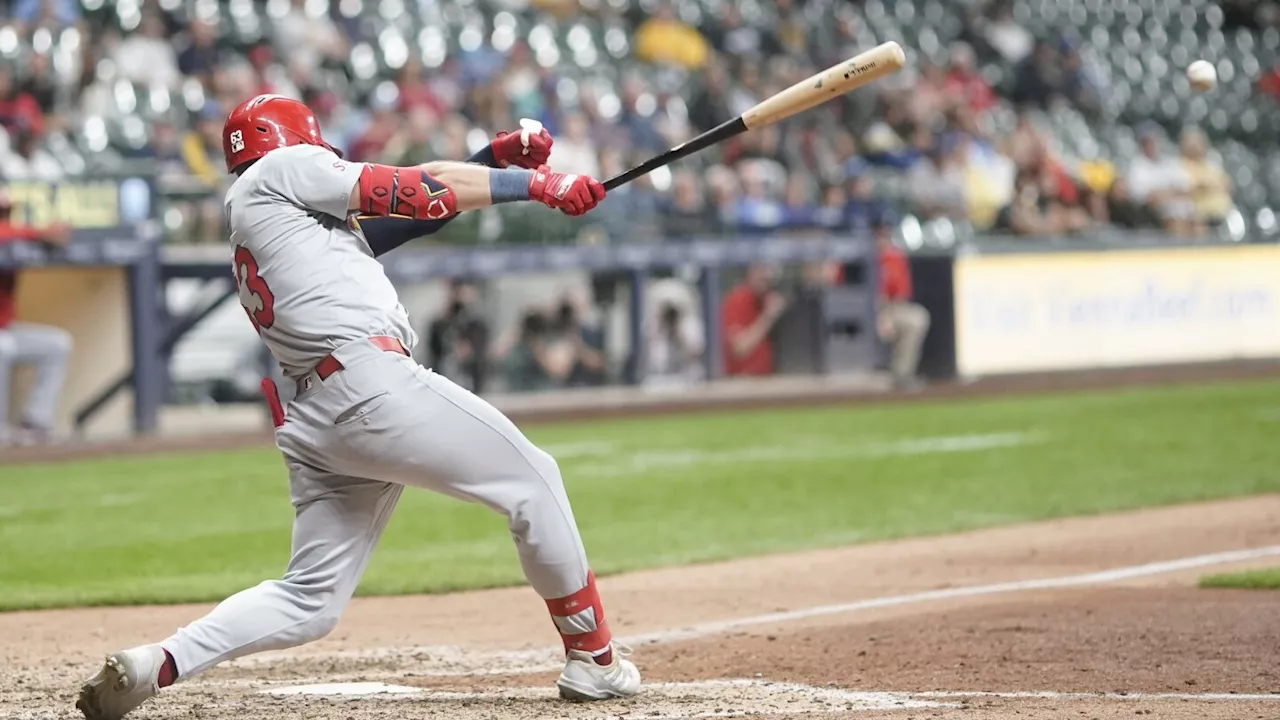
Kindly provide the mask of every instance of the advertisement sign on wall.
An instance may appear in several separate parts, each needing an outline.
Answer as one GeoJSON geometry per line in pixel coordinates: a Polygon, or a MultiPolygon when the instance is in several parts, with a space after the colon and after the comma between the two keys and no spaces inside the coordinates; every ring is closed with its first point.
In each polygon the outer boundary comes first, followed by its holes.
{"type": "Polygon", "coordinates": [[[149,218],[152,202],[152,188],[146,180],[136,177],[115,179],[71,180],[55,183],[32,181],[11,182],[6,185],[13,207],[14,222],[33,227],[45,227],[57,223],[69,225],[77,235],[94,237],[121,233],[121,228],[133,227],[149,218]]]}
{"type": "Polygon", "coordinates": [[[15,225],[44,228],[57,224],[70,226],[72,242],[65,248],[53,251],[42,243],[4,242],[10,238],[0,238],[0,269],[48,265],[128,265],[152,252],[149,241],[154,241],[156,224],[148,221],[152,208],[152,185],[141,177],[117,179],[88,179],[51,183],[35,181],[13,182],[5,186],[12,204],[12,218],[15,225]]]}
{"type": "Polygon", "coordinates": [[[955,266],[955,300],[958,371],[962,376],[1227,360],[1241,358],[1280,357],[1280,246],[1236,246],[1225,247],[959,257],[955,266]]]}

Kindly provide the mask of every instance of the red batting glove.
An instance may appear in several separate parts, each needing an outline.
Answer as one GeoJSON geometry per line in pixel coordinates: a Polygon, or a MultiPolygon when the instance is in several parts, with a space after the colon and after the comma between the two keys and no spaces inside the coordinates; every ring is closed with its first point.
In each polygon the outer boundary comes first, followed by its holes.
{"type": "Polygon", "coordinates": [[[490,144],[494,158],[499,167],[505,168],[513,165],[524,169],[536,169],[548,161],[553,141],[549,132],[537,121],[521,119],[521,131],[511,133],[501,132],[490,144]]]}
{"type": "Polygon", "coordinates": [[[585,176],[553,172],[547,166],[541,166],[532,173],[529,188],[530,200],[542,203],[554,209],[558,209],[570,216],[579,216],[593,209],[607,195],[603,185],[595,179],[585,176]]]}

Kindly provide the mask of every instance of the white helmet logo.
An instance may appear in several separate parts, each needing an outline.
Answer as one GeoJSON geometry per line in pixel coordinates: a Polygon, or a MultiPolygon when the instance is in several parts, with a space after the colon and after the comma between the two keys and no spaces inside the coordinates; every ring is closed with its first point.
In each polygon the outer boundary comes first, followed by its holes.
{"type": "Polygon", "coordinates": [[[233,153],[237,153],[243,151],[245,148],[241,130],[235,130],[230,134],[229,139],[231,149],[233,153]]]}

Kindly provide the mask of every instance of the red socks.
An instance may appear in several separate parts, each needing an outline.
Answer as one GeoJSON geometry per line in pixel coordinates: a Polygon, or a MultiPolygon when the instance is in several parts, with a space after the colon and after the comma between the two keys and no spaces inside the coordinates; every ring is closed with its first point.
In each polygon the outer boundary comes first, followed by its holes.
{"type": "Polygon", "coordinates": [[[171,654],[166,649],[164,652],[166,659],[159,672],[157,682],[158,687],[163,688],[172,685],[178,677],[178,673],[175,661],[171,654]]]}
{"type": "Polygon", "coordinates": [[[566,653],[571,650],[585,651],[593,656],[597,664],[609,666],[612,662],[611,634],[605,619],[603,608],[596,589],[593,573],[588,572],[587,584],[584,588],[566,597],[546,600],[547,607],[562,638],[566,653]]]}

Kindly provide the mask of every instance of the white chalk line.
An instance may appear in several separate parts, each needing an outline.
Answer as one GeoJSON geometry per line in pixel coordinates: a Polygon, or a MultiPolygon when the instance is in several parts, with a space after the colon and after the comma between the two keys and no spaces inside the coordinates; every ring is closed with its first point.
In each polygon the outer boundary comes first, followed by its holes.
{"type": "Polygon", "coordinates": [[[696,639],[760,625],[767,625],[845,613],[947,600],[1042,590],[1064,589],[1109,583],[1218,565],[1280,556],[1280,545],[1221,552],[1083,574],[927,591],[784,611],[728,620],[709,622],[682,629],[660,631],[626,637],[621,640],[632,645],[663,643],[696,639]]]}
{"type": "MultiPolygon", "coordinates": [[[[899,700],[973,698],[1033,699],[1090,699],[1178,701],[1217,701],[1280,702],[1280,693],[1153,693],[1131,692],[995,691],[861,691],[815,686],[805,684],[743,679],[684,682],[649,683],[644,686],[646,695],[725,688],[763,688],[770,694],[801,692],[820,697],[858,702],[893,703],[899,700]]],[[[550,696],[555,691],[548,688],[517,687],[491,691],[447,691],[375,682],[350,682],[346,683],[322,683],[264,689],[258,693],[276,696],[308,695],[353,697],[427,695],[439,700],[499,700],[516,698],[538,699],[550,696]]]]}
{"type": "MultiPolygon", "coordinates": [[[[916,592],[703,623],[687,627],[626,636],[617,639],[629,645],[638,646],[693,640],[758,626],[772,625],[820,617],[942,601],[1034,591],[1079,588],[1207,567],[1280,556],[1280,545],[1193,556],[1082,574],[916,592]]],[[[421,676],[511,675],[540,673],[558,669],[563,664],[562,649],[554,647],[517,651],[479,652],[453,646],[418,646],[412,647],[333,652],[313,655],[278,654],[238,660],[235,664],[241,667],[291,661],[321,661],[335,659],[368,660],[400,659],[414,664],[413,674],[421,676]]],[[[362,677],[383,677],[365,670],[351,673],[362,677]]]]}

